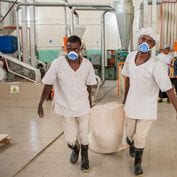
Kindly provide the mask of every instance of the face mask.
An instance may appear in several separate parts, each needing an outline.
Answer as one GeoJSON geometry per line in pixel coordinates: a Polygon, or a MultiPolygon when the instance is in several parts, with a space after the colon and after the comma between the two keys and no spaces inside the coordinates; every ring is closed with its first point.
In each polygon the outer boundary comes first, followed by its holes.
{"type": "Polygon", "coordinates": [[[68,59],[73,60],[73,61],[78,59],[78,54],[76,52],[72,51],[68,53],[67,56],[68,59]]]}
{"type": "Polygon", "coordinates": [[[140,44],[139,47],[139,51],[143,53],[146,53],[150,51],[150,49],[148,43],[144,42],[140,44]]]}

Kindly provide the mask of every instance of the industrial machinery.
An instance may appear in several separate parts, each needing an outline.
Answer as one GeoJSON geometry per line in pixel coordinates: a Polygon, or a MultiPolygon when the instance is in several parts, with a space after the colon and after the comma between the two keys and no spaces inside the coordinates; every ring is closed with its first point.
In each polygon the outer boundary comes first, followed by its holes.
{"type": "Polygon", "coordinates": [[[18,60],[18,59],[15,58],[10,55],[6,54],[4,54],[0,52],[0,56],[5,59],[5,64],[6,62],[7,69],[9,72],[14,74],[31,81],[35,82],[39,82],[41,79],[41,75],[40,70],[28,64],[18,60]]]}

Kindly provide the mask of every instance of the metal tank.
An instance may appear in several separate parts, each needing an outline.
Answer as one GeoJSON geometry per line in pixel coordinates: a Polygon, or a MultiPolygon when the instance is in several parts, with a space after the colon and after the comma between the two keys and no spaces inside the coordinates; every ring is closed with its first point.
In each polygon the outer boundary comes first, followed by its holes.
{"type": "Polygon", "coordinates": [[[126,51],[128,50],[130,38],[132,34],[133,25],[134,13],[134,9],[132,0],[120,0],[113,2],[113,7],[114,7],[117,20],[119,32],[121,43],[121,49],[126,51]]]}

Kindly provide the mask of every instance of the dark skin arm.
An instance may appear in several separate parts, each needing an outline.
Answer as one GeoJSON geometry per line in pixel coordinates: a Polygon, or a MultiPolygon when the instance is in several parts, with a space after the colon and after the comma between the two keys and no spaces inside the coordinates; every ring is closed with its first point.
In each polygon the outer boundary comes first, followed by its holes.
{"type": "Polygon", "coordinates": [[[91,86],[89,85],[87,85],[87,90],[89,94],[89,95],[88,99],[89,98],[90,107],[92,107],[92,103],[91,90],[91,86]]]}
{"type": "MultiPolygon", "coordinates": [[[[177,113],[177,97],[173,88],[171,89],[166,92],[170,101],[175,109],[177,113]]],[[[176,118],[177,118],[177,117],[176,116],[176,118]]]]}
{"type": "Polygon", "coordinates": [[[129,77],[125,77],[124,75],[124,81],[125,87],[124,94],[124,98],[122,103],[125,104],[127,95],[128,93],[130,82],[129,77]]]}
{"type": "Polygon", "coordinates": [[[38,106],[38,113],[39,117],[44,117],[43,104],[46,99],[46,97],[47,99],[49,95],[52,88],[52,85],[45,85],[42,92],[40,100],[38,106]]]}

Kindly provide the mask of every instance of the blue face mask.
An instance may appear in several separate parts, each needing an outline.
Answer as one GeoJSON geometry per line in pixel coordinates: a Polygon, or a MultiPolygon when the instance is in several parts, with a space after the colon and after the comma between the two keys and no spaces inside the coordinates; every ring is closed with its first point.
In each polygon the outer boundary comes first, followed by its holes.
{"type": "Polygon", "coordinates": [[[139,47],[139,51],[143,53],[146,53],[150,51],[150,49],[148,43],[144,42],[140,44],[139,47]]]}
{"type": "Polygon", "coordinates": [[[67,54],[67,58],[74,61],[75,60],[77,60],[79,56],[78,55],[76,52],[72,51],[67,54]]]}

